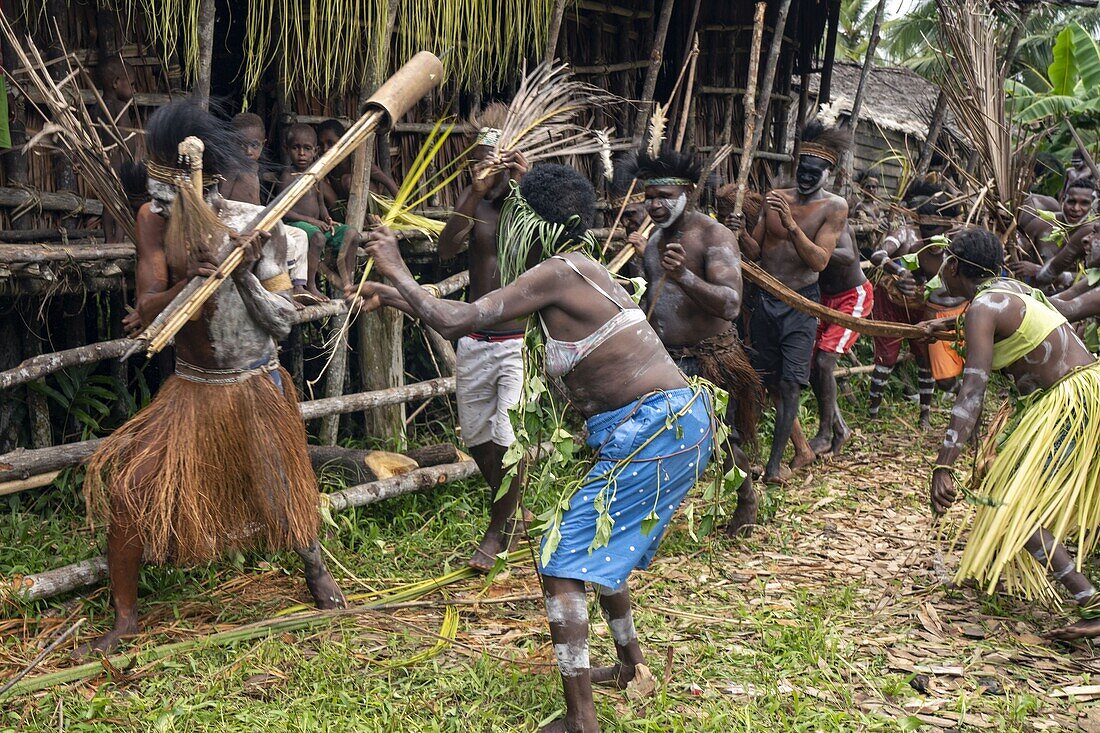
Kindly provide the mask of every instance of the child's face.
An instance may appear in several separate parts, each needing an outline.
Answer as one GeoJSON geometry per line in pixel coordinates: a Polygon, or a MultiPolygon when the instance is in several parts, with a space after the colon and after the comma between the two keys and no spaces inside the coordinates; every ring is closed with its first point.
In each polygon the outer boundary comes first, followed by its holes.
{"type": "Polygon", "coordinates": [[[112,84],[112,88],[117,98],[122,101],[130,101],[133,97],[133,89],[127,72],[124,68],[115,79],[112,84]]]}
{"type": "Polygon", "coordinates": [[[295,169],[301,171],[307,169],[315,160],[317,156],[317,149],[316,138],[311,137],[301,133],[291,135],[288,140],[288,150],[291,162],[295,169]]]}
{"type": "Polygon", "coordinates": [[[242,129],[241,128],[240,133],[244,141],[244,149],[247,157],[254,161],[258,161],[260,159],[265,142],[265,134],[263,128],[253,125],[242,129]]]}
{"type": "Polygon", "coordinates": [[[321,154],[327,153],[337,142],[339,140],[339,136],[333,130],[325,129],[318,134],[318,141],[321,154]]]}

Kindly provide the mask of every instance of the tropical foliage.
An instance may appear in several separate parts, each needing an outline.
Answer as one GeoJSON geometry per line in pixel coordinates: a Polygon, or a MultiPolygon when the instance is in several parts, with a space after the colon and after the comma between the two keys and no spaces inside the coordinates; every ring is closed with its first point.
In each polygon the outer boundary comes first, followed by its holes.
{"type": "Polygon", "coordinates": [[[1013,103],[1014,117],[1023,124],[1070,118],[1077,125],[1095,126],[1096,119],[1100,114],[1100,47],[1087,30],[1078,23],[1071,23],[1061,30],[1052,46],[1051,61],[1037,85],[1030,87],[1021,81],[1013,81],[1009,86],[1013,103]]]}

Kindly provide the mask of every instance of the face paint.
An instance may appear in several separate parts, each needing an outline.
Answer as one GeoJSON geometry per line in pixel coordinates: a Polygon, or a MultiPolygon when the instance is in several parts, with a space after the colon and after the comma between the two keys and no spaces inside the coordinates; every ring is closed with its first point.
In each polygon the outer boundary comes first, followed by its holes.
{"type": "Polygon", "coordinates": [[[147,190],[151,197],[150,208],[152,212],[159,215],[166,216],[178,194],[176,187],[164,182],[149,178],[147,182],[147,190]]]}
{"type": "Polygon", "coordinates": [[[659,198],[654,200],[655,204],[669,212],[669,216],[662,222],[653,221],[656,228],[666,229],[673,225],[682,216],[687,204],[687,197],[686,192],[682,192],[676,199],[664,198],[659,198]]]}
{"type": "Polygon", "coordinates": [[[829,162],[816,156],[804,155],[800,157],[796,173],[796,184],[799,194],[807,196],[816,192],[824,186],[831,168],[829,162]]]}
{"type": "Polygon", "coordinates": [[[554,649],[562,677],[577,677],[590,669],[589,649],[587,639],[577,643],[554,644],[554,649]]]}

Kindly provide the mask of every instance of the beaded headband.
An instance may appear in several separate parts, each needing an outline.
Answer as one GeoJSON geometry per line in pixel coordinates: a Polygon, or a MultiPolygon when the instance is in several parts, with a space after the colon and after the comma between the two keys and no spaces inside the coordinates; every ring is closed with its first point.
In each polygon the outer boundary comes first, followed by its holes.
{"type": "Polygon", "coordinates": [[[502,134],[502,129],[487,127],[480,129],[476,141],[476,145],[482,145],[491,147],[495,147],[500,141],[502,134]]]}
{"type": "Polygon", "coordinates": [[[801,146],[799,152],[801,156],[811,156],[820,158],[827,161],[834,167],[838,162],[838,159],[835,153],[831,150],[823,146],[810,142],[804,142],[801,146]]]}
{"type": "Polygon", "coordinates": [[[645,199],[645,194],[643,193],[632,194],[629,198],[618,198],[613,200],[613,205],[620,206],[644,203],[645,199]]]}
{"type": "Polygon", "coordinates": [[[660,177],[645,180],[643,184],[647,187],[654,186],[691,186],[695,185],[695,181],[687,178],[679,177],[660,177]]]}
{"type": "MultiPolygon", "coordinates": [[[[145,164],[148,177],[153,180],[173,186],[178,186],[184,183],[189,183],[192,175],[190,169],[162,165],[150,160],[146,160],[145,164]]],[[[204,188],[211,186],[224,178],[220,176],[203,176],[203,184],[204,188]]]]}

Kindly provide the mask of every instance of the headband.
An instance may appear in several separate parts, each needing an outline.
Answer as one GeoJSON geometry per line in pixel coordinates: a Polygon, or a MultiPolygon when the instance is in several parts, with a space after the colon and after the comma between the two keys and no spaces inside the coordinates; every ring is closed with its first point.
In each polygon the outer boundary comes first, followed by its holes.
{"type": "Polygon", "coordinates": [[[800,156],[811,156],[820,158],[827,161],[834,167],[838,162],[838,158],[835,152],[821,145],[811,142],[803,142],[799,150],[800,156]]]}
{"type": "Polygon", "coordinates": [[[500,141],[502,134],[502,130],[490,127],[480,128],[476,141],[476,145],[482,145],[490,147],[495,147],[500,141]]]}
{"type": "Polygon", "coordinates": [[[621,206],[635,204],[644,203],[645,199],[645,193],[636,193],[627,198],[618,198],[613,200],[612,203],[615,206],[621,206]]]}
{"type": "Polygon", "coordinates": [[[658,177],[645,180],[643,186],[694,186],[696,181],[682,177],[658,177]]]}
{"type": "MultiPolygon", "coordinates": [[[[166,184],[177,187],[184,183],[190,183],[192,172],[188,169],[162,165],[150,160],[146,160],[145,165],[148,177],[153,180],[166,184]]],[[[206,189],[224,178],[220,176],[204,177],[202,183],[206,189]]]]}

